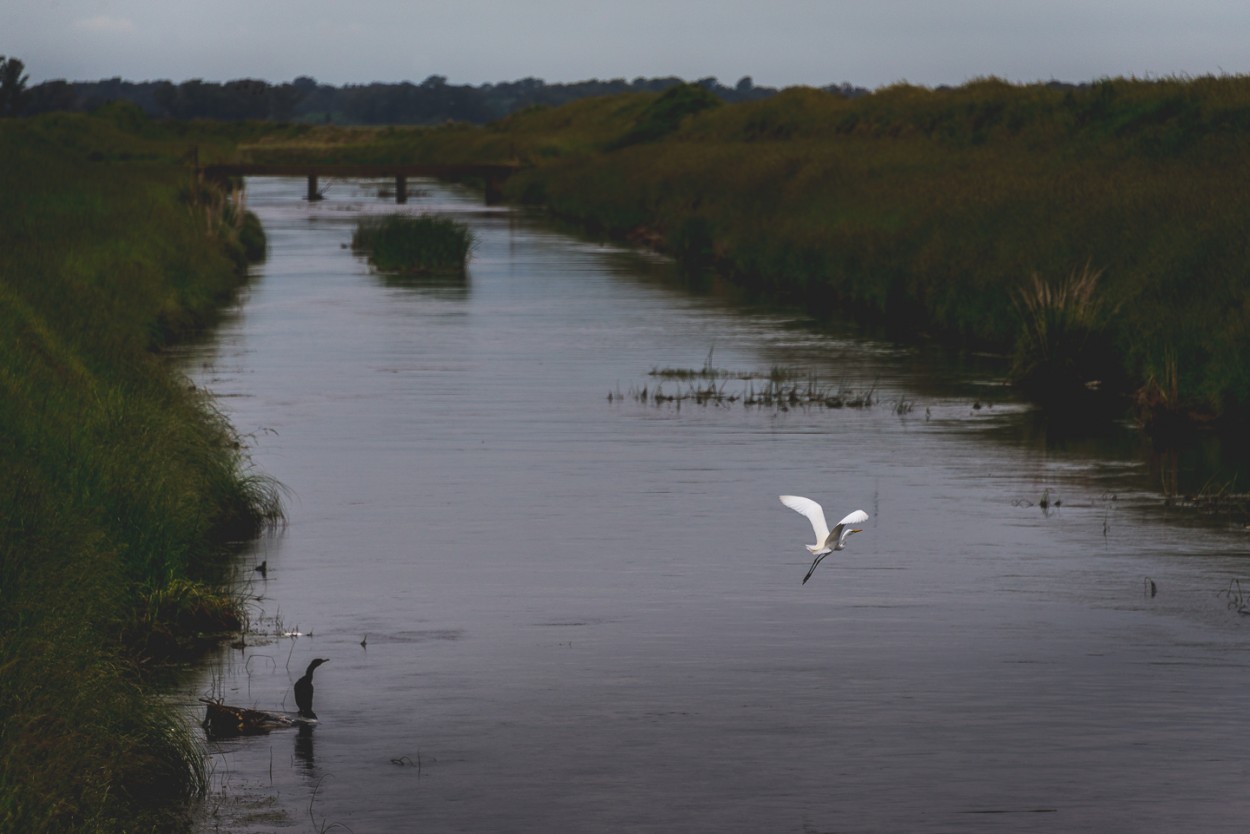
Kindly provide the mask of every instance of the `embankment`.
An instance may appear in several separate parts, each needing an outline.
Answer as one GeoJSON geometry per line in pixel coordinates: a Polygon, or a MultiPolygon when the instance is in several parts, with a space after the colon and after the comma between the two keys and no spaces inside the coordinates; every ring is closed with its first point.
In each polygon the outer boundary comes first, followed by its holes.
{"type": "Polygon", "coordinates": [[[149,124],[128,107],[113,107],[90,117],[62,115],[0,122],[0,550],[0,830],[17,832],[176,831],[187,800],[203,785],[203,755],[181,718],[155,696],[149,669],[179,655],[198,635],[239,625],[237,604],[218,590],[229,563],[223,543],[250,535],[281,516],[274,483],[252,471],[238,439],[203,391],[195,389],[160,356],[161,348],[208,326],[244,280],[244,263],[264,250],[263,232],[219,194],[197,186],[179,132],[149,124]]]}

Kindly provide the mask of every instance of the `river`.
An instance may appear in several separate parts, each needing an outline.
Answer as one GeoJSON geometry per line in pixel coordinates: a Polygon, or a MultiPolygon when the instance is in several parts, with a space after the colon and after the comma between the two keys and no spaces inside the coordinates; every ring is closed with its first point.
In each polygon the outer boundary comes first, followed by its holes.
{"type": "Polygon", "coordinates": [[[286,484],[289,524],[242,555],[252,621],[245,648],[227,648],[179,693],[191,710],[203,696],[257,709],[293,711],[292,684],[316,656],[316,725],[208,745],[213,784],[202,809],[201,831],[508,832],[1243,831],[1250,827],[1250,633],[1235,580],[1250,592],[1250,534],[1241,525],[1164,507],[1162,491],[1230,475],[1193,454],[1155,456],[1129,426],[1088,438],[1059,438],[1000,385],[1003,360],[894,344],[744,303],[713,287],[684,288],[663,259],[565,236],[526,213],[484,206],[472,192],[427,182],[400,208],[373,183],[333,182],[324,202],[305,203],[303,180],[253,179],[246,197],[269,233],[270,256],[212,342],[187,350],[186,368],[248,440],[256,467],[286,484]],[[393,279],[373,273],[347,244],[361,214],[401,210],[450,214],[470,225],[478,240],[466,279],[393,279]],[[871,519],[804,584],[812,527],[777,499],[783,493],[818,499],[834,520],[857,508],[871,519]],[[842,403],[746,403],[773,370],[842,403]],[[707,383],[677,374],[709,367],[730,373],[714,382],[725,400],[662,399],[707,383]]]}

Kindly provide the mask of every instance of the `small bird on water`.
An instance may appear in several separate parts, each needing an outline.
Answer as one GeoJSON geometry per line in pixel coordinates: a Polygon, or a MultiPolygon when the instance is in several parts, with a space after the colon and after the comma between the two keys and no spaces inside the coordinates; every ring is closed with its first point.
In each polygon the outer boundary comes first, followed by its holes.
{"type": "Polygon", "coordinates": [[[865,521],[870,517],[862,510],[857,510],[844,517],[831,531],[828,527],[821,504],[801,496],[784,495],[778,497],[784,505],[807,517],[813,528],[816,538],[816,545],[805,545],[809,552],[816,557],[803,581],[803,585],[807,582],[820,562],[831,552],[844,549],[850,534],[863,531],[851,526],[865,521]]]}
{"type": "Polygon", "coordinates": [[[295,699],[298,709],[298,715],[302,718],[316,720],[317,717],[312,708],[314,690],[312,681],[315,670],[318,666],[328,661],[328,659],[317,658],[311,661],[304,676],[297,680],[294,686],[295,699]]]}

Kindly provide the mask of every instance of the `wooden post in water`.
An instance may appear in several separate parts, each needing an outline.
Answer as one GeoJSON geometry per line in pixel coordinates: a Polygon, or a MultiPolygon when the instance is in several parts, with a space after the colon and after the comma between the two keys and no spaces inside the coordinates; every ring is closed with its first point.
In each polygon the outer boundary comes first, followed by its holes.
{"type": "Polygon", "coordinates": [[[502,179],[498,177],[488,175],[485,180],[485,201],[487,205],[494,205],[503,201],[503,188],[502,179]]]}
{"type": "Polygon", "coordinates": [[[318,189],[318,178],[316,174],[310,174],[308,177],[307,201],[313,202],[321,199],[318,189]]]}
{"type": "Polygon", "coordinates": [[[396,176],[396,204],[406,204],[408,200],[407,185],[407,180],[406,176],[401,174],[396,176]]]}

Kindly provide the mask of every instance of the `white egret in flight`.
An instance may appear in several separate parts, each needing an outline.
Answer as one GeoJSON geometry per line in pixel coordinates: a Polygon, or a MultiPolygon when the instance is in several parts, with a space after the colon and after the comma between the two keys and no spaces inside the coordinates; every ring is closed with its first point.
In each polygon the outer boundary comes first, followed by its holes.
{"type": "Polygon", "coordinates": [[[863,531],[851,526],[865,521],[870,517],[862,510],[856,510],[845,517],[830,531],[821,504],[802,496],[782,495],[779,500],[786,506],[805,516],[812,525],[816,538],[816,545],[805,545],[810,553],[816,557],[803,581],[804,585],[821,561],[831,552],[844,549],[846,541],[850,534],[863,531]]]}

